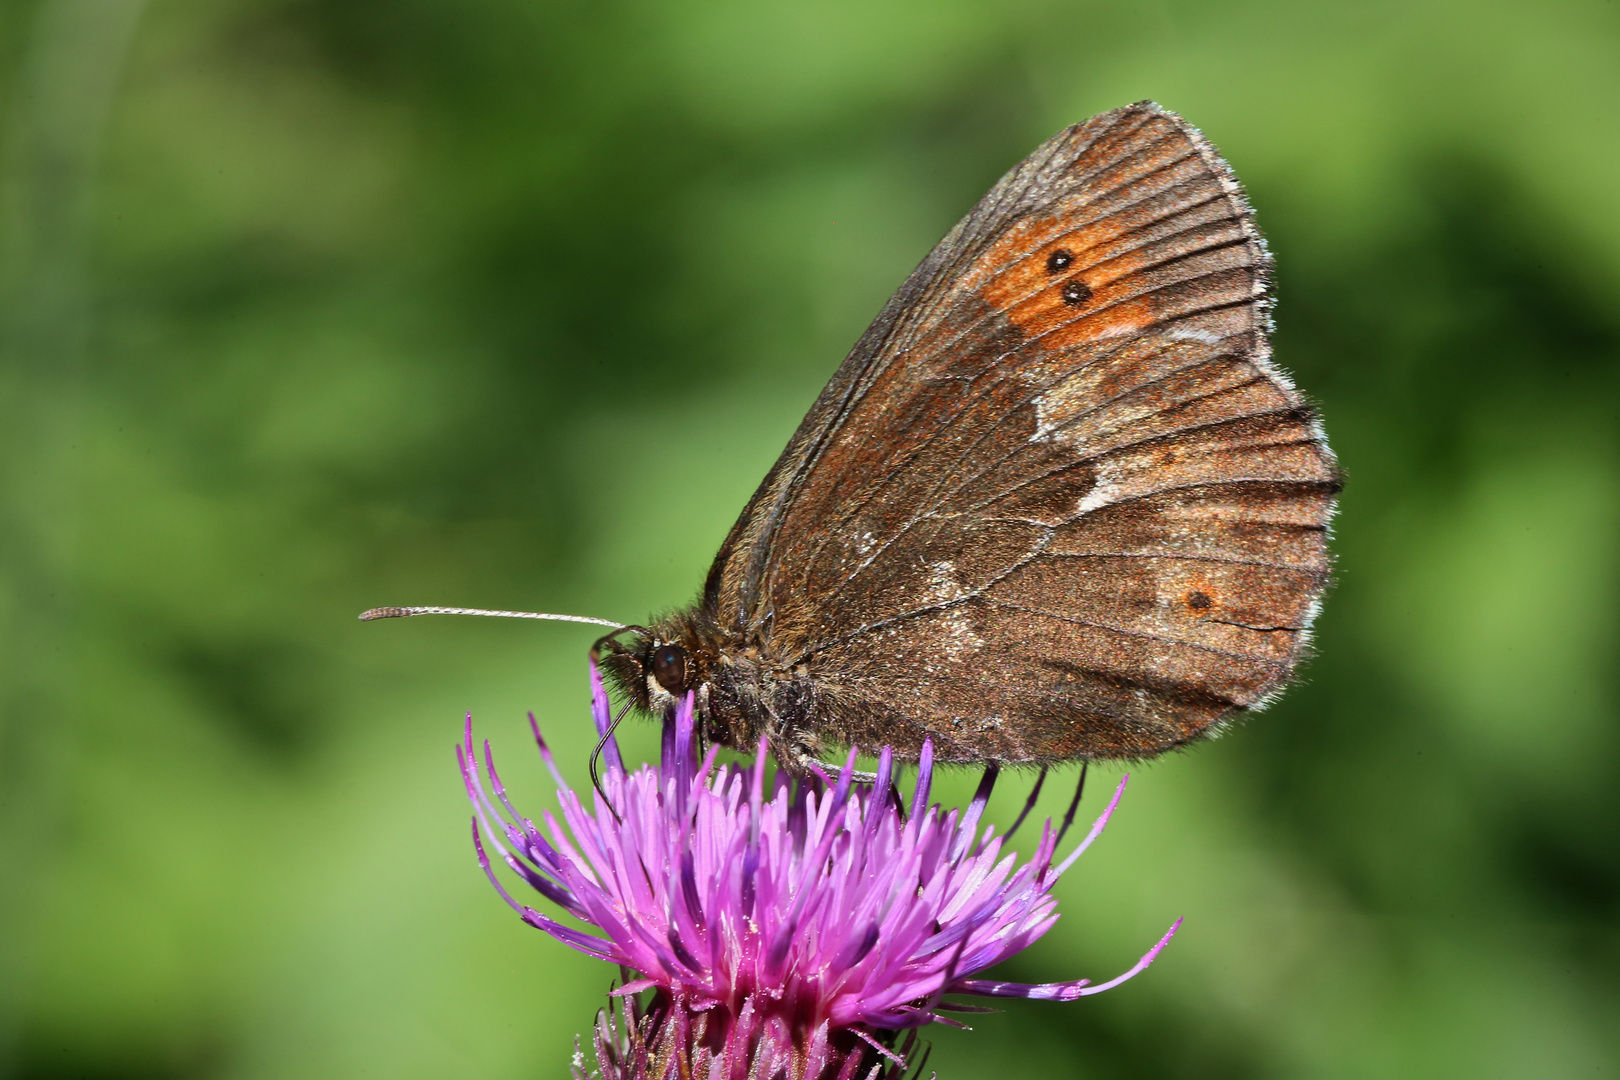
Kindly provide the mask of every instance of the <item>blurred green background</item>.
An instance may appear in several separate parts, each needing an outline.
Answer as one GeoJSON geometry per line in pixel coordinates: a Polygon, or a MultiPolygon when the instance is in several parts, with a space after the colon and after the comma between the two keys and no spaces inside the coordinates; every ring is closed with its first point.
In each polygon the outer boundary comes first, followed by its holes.
{"type": "Polygon", "coordinates": [[[3,0],[0,35],[0,1074],[27,1079],[559,1077],[611,974],[518,923],[478,874],[450,749],[467,708],[504,753],[520,805],[550,804],[522,717],[536,710],[577,779],[588,749],[583,627],[462,620],[356,623],[374,603],[454,603],[636,618],[691,597],[718,541],[826,377],[904,274],[996,177],[1061,125],[1149,96],[1200,124],[1246,180],[1280,263],[1279,356],[1319,402],[1350,479],[1338,525],[1339,576],[1305,680],[1280,704],[1222,740],[1139,770],[1110,832],[1062,885],[1063,922],[1007,978],[1111,977],[1181,914],[1186,928],[1147,976],[1070,1006],[1022,1002],[937,1041],[942,1076],[1591,1077],[1620,1071],[1620,12],[1614,0],[1361,3],[850,0],[829,3],[460,0],[3,0]]]}

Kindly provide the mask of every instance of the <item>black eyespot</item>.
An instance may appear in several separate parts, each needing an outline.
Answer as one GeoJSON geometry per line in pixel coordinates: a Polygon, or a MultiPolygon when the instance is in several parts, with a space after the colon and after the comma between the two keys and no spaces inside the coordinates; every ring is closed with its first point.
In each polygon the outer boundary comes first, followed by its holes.
{"type": "Polygon", "coordinates": [[[677,645],[663,645],[654,652],[651,663],[651,668],[654,676],[660,685],[671,694],[684,693],[686,689],[687,665],[687,651],[677,645]]]}
{"type": "Polygon", "coordinates": [[[1187,598],[1187,603],[1190,608],[1201,610],[1211,608],[1212,602],[1210,597],[1200,590],[1193,590],[1187,598]]]}
{"type": "Polygon", "coordinates": [[[1066,249],[1061,248],[1052,252],[1045,263],[1048,273],[1055,274],[1065,269],[1073,263],[1073,254],[1066,249]]]}
{"type": "Polygon", "coordinates": [[[1071,279],[1062,286],[1061,293],[1063,302],[1071,306],[1079,306],[1092,296],[1092,290],[1083,282],[1077,279],[1071,279]]]}

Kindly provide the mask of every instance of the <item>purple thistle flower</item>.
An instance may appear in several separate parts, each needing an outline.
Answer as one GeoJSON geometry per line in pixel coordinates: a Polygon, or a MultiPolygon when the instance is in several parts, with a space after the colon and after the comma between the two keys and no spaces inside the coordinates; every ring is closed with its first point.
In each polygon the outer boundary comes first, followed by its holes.
{"type": "Polygon", "coordinates": [[[1098,986],[1083,980],[1042,985],[989,981],[972,977],[1038,941],[1057,920],[1052,886],[1101,832],[1125,787],[1124,780],[1084,841],[1054,865],[1062,832],[1047,821],[1032,859],[1019,867],[991,826],[978,827],[997,775],[991,765],[966,812],[928,805],[933,753],[925,743],[909,812],[902,809],[890,750],[883,749],[873,784],[854,783],[854,748],[838,777],[767,775],[767,748],[762,742],[752,766],[717,766],[715,747],[699,760],[691,695],[665,722],[660,766],[628,772],[612,737],[609,701],[593,665],[593,710],[607,768],[589,809],[562,778],[531,714],[531,725],[544,761],[557,781],[563,821],[543,813],[543,830],[511,806],[486,743],[481,777],[469,718],[457,758],[474,808],[473,839],[480,863],[501,897],[527,922],[585,954],[619,965],[636,975],[613,993],[621,998],[656,990],[647,1012],[624,1001],[622,1031],[609,1014],[598,1018],[597,1055],[606,1076],[852,1077],[904,1071],[895,1033],[947,1020],[942,1010],[975,1011],[943,1000],[945,994],[1072,1000],[1109,989],[1145,969],[1174,934],[1180,921],[1129,971],[1098,986]],[[555,906],[599,932],[578,930],[511,897],[492,867],[484,836],[495,856],[555,906]]]}

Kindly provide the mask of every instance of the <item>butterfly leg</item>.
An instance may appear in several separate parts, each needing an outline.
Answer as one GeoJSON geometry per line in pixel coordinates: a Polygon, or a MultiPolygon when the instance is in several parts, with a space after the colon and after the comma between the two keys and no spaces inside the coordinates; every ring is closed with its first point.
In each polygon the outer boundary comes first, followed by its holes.
{"type": "MultiPolygon", "coordinates": [[[[877,780],[877,773],[855,770],[852,773],[852,782],[859,784],[874,784],[877,780]]],[[[836,765],[818,760],[813,762],[830,776],[836,777],[840,775],[843,766],[836,765]]]]}
{"type": "MultiPolygon", "coordinates": [[[[821,760],[805,748],[789,743],[777,755],[780,764],[794,774],[803,776],[818,772],[830,778],[838,778],[844,769],[842,765],[821,760]]],[[[878,776],[874,773],[856,770],[852,774],[852,783],[871,784],[876,782],[878,776]]]]}

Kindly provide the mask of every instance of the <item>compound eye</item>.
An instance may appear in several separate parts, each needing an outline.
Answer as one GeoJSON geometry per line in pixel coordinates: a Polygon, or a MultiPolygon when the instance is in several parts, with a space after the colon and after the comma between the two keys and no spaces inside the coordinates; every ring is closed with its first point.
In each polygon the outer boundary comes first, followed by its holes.
{"type": "Polygon", "coordinates": [[[686,690],[687,665],[687,651],[677,645],[663,645],[654,652],[651,663],[651,668],[654,676],[660,685],[671,694],[680,694],[686,690]]]}

